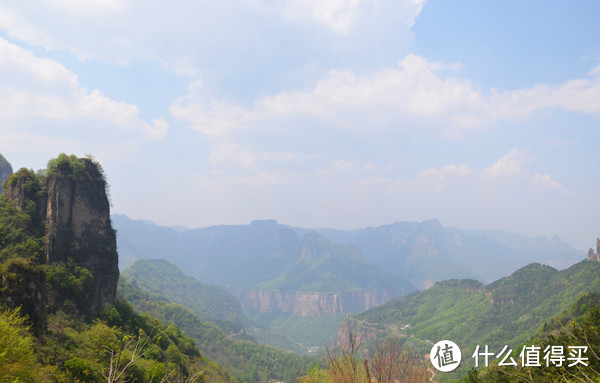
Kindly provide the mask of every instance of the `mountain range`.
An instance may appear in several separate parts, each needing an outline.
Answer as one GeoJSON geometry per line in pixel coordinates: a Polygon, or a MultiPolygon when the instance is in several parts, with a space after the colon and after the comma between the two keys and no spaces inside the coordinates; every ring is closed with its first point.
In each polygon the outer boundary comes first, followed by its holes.
{"type": "Polygon", "coordinates": [[[455,278],[471,278],[488,284],[534,261],[560,269],[565,268],[584,258],[585,252],[573,248],[556,236],[550,238],[543,236],[531,237],[499,230],[491,231],[462,230],[443,226],[435,219],[421,222],[398,222],[387,225],[351,230],[293,228],[273,220],[255,221],[248,225],[223,225],[197,229],[173,228],[156,225],[147,221],[134,220],[122,215],[113,215],[112,220],[119,233],[118,242],[122,269],[137,259],[163,258],[176,264],[201,281],[220,285],[232,291],[271,288],[265,282],[275,280],[302,258],[303,238],[312,231],[334,244],[354,245],[354,252],[366,261],[388,273],[403,277],[419,289],[427,288],[437,281],[455,278]]]}
{"type": "Polygon", "coordinates": [[[162,227],[147,221],[137,221],[122,215],[113,215],[112,220],[118,232],[118,245],[122,269],[136,260],[160,258],[176,265],[198,281],[222,287],[238,299],[245,315],[257,327],[245,326],[249,334],[262,342],[304,352],[314,351],[334,341],[342,318],[347,314],[360,312],[380,305],[390,300],[433,285],[436,281],[468,277],[488,284],[534,261],[565,268],[586,255],[557,238],[531,237],[499,231],[470,231],[444,227],[436,220],[420,222],[398,222],[394,224],[346,231],[331,229],[302,229],[280,224],[274,220],[254,221],[248,225],[225,225],[196,229],[162,227]],[[266,330],[252,332],[251,327],[266,330]]]}

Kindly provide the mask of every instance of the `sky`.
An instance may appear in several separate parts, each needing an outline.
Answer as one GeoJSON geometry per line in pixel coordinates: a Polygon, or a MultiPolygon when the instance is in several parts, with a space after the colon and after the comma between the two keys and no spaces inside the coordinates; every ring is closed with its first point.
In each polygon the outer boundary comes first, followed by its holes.
{"type": "Polygon", "coordinates": [[[578,249],[593,247],[600,229],[600,1],[358,0],[178,0],[167,2],[140,0],[7,0],[0,3],[0,152],[17,168],[41,169],[60,153],[94,156],[103,166],[109,182],[113,212],[166,225],[197,227],[224,224],[245,224],[257,219],[274,219],[291,226],[347,229],[437,218],[443,225],[464,229],[499,229],[531,235],[558,235],[578,249]]]}

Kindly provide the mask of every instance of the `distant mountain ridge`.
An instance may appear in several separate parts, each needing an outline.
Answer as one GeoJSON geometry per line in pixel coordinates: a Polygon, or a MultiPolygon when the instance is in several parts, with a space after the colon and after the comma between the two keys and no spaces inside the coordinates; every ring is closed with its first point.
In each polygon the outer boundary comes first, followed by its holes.
{"type": "Polygon", "coordinates": [[[119,251],[121,255],[121,264],[126,266],[136,259],[151,258],[164,258],[177,264],[201,281],[217,284],[232,290],[248,290],[275,278],[301,258],[302,238],[312,231],[334,243],[355,245],[364,259],[390,273],[404,277],[420,289],[427,288],[437,281],[455,278],[471,278],[488,284],[534,261],[560,268],[565,268],[584,258],[586,253],[575,249],[557,237],[548,238],[542,236],[532,237],[501,231],[484,231],[462,230],[443,226],[436,220],[417,222],[398,222],[388,225],[352,230],[294,228],[280,224],[276,220],[254,221],[248,225],[215,226],[199,229],[169,228],[133,220],[121,215],[113,215],[114,226],[119,230],[119,251]]]}
{"type": "MultiPolygon", "coordinates": [[[[332,241],[354,244],[359,248],[365,258],[388,271],[404,276],[420,289],[428,288],[437,281],[455,278],[472,278],[488,283],[507,275],[521,267],[533,262],[538,262],[559,268],[565,268],[584,258],[584,253],[573,248],[557,236],[550,238],[543,236],[529,237],[524,235],[498,230],[487,231],[465,230],[442,226],[436,219],[419,222],[397,222],[392,224],[346,231],[331,229],[311,229],[332,241]]],[[[295,229],[301,235],[308,229],[295,229]]]]}

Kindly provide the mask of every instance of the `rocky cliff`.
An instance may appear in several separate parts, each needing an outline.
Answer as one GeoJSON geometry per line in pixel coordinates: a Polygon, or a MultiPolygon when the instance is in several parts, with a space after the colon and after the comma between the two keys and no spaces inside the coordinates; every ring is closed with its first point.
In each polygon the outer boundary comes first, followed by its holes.
{"type": "Polygon", "coordinates": [[[54,274],[60,287],[50,291],[47,298],[49,304],[61,304],[68,299],[79,311],[89,316],[95,316],[105,304],[115,302],[119,274],[115,232],[111,225],[105,179],[99,165],[91,160],[62,154],[56,160],[51,160],[45,174],[35,173],[22,168],[6,184],[6,198],[12,202],[19,211],[26,212],[42,227],[45,240],[44,257],[35,261],[50,266],[49,282],[54,274]],[[77,279],[72,285],[65,286],[66,282],[57,277],[62,273],[69,273],[77,279]]]}
{"type": "Polygon", "coordinates": [[[256,311],[263,313],[282,313],[305,317],[332,316],[342,316],[350,313],[363,311],[382,304],[393,298],[407,294],[403,288],[394,290],[384,290],[366,291],[362,290],[350,292],[331,293],[325,292],[292,292],[270,291],[241,291],[236,294],[245,310],[256,311]]]}
{"type": "MultiPolygon", "coordinates": [[[[352,319],[348,318],[344,318],[341,322],[338,330],[335,344],[343,348],[347,348],[350,345],[352,338],[356,344],[361,344],[370,339],[376,338],[386,332],[381,329],[377,329],[372,326],[365,325],[364,323],[358,324],[352,319]]],[[[395,333],[392,335],[399,335],[395,333]]]]}

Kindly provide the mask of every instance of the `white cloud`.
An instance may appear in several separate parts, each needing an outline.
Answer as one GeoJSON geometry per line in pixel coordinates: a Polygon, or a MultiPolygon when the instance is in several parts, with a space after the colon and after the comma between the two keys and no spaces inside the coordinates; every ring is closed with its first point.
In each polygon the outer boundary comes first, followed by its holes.
{"type": "Polygon", "coordinates": [[[57,145],[57,147],[72,147],[75,142],[86,145],[88,149],[93,148],[100,149],[97,145],[112,144],[120,140],[126,141],[144,139],[160,140],[166,136],[170,125],[162,118],[158,118],[149,123],[140,119],[137,106],[114,100],[105,96],[98,90],[89,91],[79,84],[77,75],[55,61],[34,56],[31,52],[0,38],[0,117],[0,132],[11,140],[11,145],[26,146],[26,140],[33,145],[36,142],[54,142],[67,136],[72,145],[57,145]]]}
{"type": "Polygon", "coordinates": [[[366,19],[381,18],[382,15],[399,14],[405,16],[404,25],[410,28],[414,22],[414,18],[420,13],[424,2],[420,0],[402,1],[353,0],[286,0],[279,3],[281,12],[285,17],[290,19],[305,18],[310,18],[341,33],[347,33],[366,19]]]}
{"type": "Polygon", "coordinates": [[[359,0],[310,0],[306,1],[294,0],[288,0],[283,3],[282,12],[285,17],[292,18],[307,13],[309,17],[313,18],[318,22],[326,25],[345,33],[358,16],[359,0]]]}
{"type": "Polygon", "coordinates": [[[234,177],[227,182],[231,185],[238,185],[252,187],[259,187],[273,185],[281,185],[286,183],[286,179],[287,178],[276,172],[268,171],[262,171],[255,175],[238,177],[234,177]]]}
{"type": "Polygon", "coordinates": [[[332,166],[337,169],[340,170],[350,170],[354,167],[354,163],[351,161],[336,160],[332,160],[332,166]]]}
{"type": "MultiPolygon", "coordinates": [[[[600,116],[600,80],[596,78],[573,80],[557,86],[541,85],[531,88],[498,93],[492,90],[489,97],[477,89],[466,79],[442,75],[444,71],[454,69],[455,65],[445,66],[439,63],[432,63],[420,56],[409,54],[399,64],[398,68],[382,70],[360,75],[350,71],[331,71],[309,89],[301,91],[285,91],[272,96],[259,98],[249,107],[217,100],[209,96],[205,88],[195,86],[189,95],[176,100],[171,108],[171,113],[180,120],[189,123],[192,128],[210,137],[218,138],[226,136],[229,140],[245,131],[262,132],[303,129],[308,125],[334,132],[346,131],[353,135],[359,132],[407,131],[424,128],[453,137],[463,137],[471,131],[490,127],[497,121],[527,118],[537,111],[554,108],[600,116]]],[[[489,171],[490,175],[510,171],[509,167],[516,164],[500,163],[489,171]]]]}
{"type": "Polygon", "coordinates": [[[334,60],[347,63],[348,56],[365,63],[375,57],[364,52],[376,52],[381,56],[398,58],[395,48],[405,51],[413,37],[410,28],[423,7],[423,0],[311,0],[307,1],[287,0],[274,1],[258,0],[234,0],[223,2],[209,2],[189,0],[162,2],[107,0],[78,1],[74,0],[44,0],[36,3],[35,8],[25,2],[11,2],[0,6],[0,29],[15,39],[51,50],[64,50],[74,53],[81,60],[95,59],[122,64],[142,59],[156,60],[177,72],[197,76],[200,72],[212,77],[216,72],[229,77],[232,67],[239,73],[257,70],[265,65],[288,74],[297,68],[302,71],[316,60],[334,60]],[[343,57],[331,54],[332,48],[343,57]]]}
{"type": "Polygon", "coordinates": [[[476,120],[484,120],[485,101],[482,95],[475,91],[469,81],[455,78],[441,79],[435,72],[446,69],[440,63],[430,63],[422,57],[408,54],[399,64],[397,69],[384,70],[365,75],[358,75],[349,71],[333,71],[307,91],[290,91],[258,99],[251,108],[217,101],[207,96],[206,89],[198,85],[190,86],[190,94],[175,101],[170,110],[176,118],[189,123],[192,128],[210,137],[230,136],[247,129],[255,132],[285,129],[296,129],[298,120],[306,126],[306,119],[326,129],[356,131],[379,131],[400,128],[401,123],[407,126],[403,129],[411,129],[411,124],[425,124],[438,130],[441,123],[444,127],[470,125],[476,120]]]}
{"type": "Polygon", "coordinates": [[[431,168],[420,171],[417,176],[417,180],[430,181],[435,190],[444,190],[451,184],[469,188],[473,190],[483,190],[493,185],[496,187],[502,185],[514,185],[510,188],[519,188],[528,183],[536,189],[550,189],[557,190],[565,194],[571,193],[548,174],[537,173],[533,174],[531,169],[532,155],[526,149],[513,148],[508,153],[501,157],[493,164],[480,170],[473,169],[465,163],[459,165],[453,164],[446,165],[439,169],[431,168]],[[471,176],[468,182],[463,182],[463,178],[471,176]]]}
{"type": "Polygon", "coordinates": [[[235,167],[240,167],[247,170],[256,169],[262,167],[268,166],[269,163],[274,164],[288,163],[298,159],[296,155],[290,152],[260,151],[231,142],[221,142],[213,148],[208,158],[211,163],[216,166],[231,165],[235,167]]]}
{"type": "Polygon", "coordinates": [[[525,150],[520,150],[517,148],[512,148],[507,154],[500,158],[492,165],[484,170],[485,175],[492,178],[511,176],[517,174],[523,170],[525,164],[529,161],[527,153],[525,150]]]}
{"type": "Polygon", "coordinates": [[[546,174],[536,173],[532,178],[532,184],[537,187],[554,189],[559,191],[565,194],[570,194],[570,192],[566,189],[557,181],[553,179],[550,175],[546,174]]]}
{"type": "Polygon", "coordinates": [[[46,0],[45,2],[49,5],[63,10],[64,11],[74,13],[110,12],[121,11],[125,5],[125,1],[119,0],[88,0],[84,1],[74,0],[46,0]]]}
{"type": "Polygon", "coordinates": [[[61,44],[55,42],[44,33],[33,26],[26,20],[20,17],[12,11],[8,9],[4,6],[0,6],[0,28],[4,29],[11,36],[17,39],[43,46],[56,45],[55,48],[62,48],[61,44]]]}
{"type": "Polygon", "coordinates": [[[209,157],[209,161],[216,165],[223,163],[232,163],[245,168],[254,168],[257,164],[259,155],[241,146],[241,145],[229,142],[224,142],[216,146],[212,151],[209,157]]]}
{"type": "Polygon", "coordinates": [[[444,180],[450,177],[462,177],[467,176],[473,173],[473,171],[469,165],[463,163],[459,165],[452,164],[446,165],[440,169],[430,168],[422,171],[418,173],[418,177],[431,177],[435,178],[439,180],[444,180]]]}
{"type": "Polygon", "coordinates": [[[555,108],[567,111],[589,114],[600,117],[600,77],[596,73],[596,68],[589,72],[590,78],[573,79],[558,85],[539,84],[534,87],[503,92],[492,91],[489,103],[492,117],[498,119],[523,119],[528,118],[538,111],[555,108]]]}
{"type": "MultiPolygon", "coordinates": [[[[258,169],[266,163],[279,160],[284,168],[291,159],[309,155],[320,156],[321,160],[313,162],[311,166],[318,175],[329,177],[343,169],[351,169],[356,175],[360,166],[351,156],[341,161],[329,150],[333,142],[342,139],[353,148],[364,146],[366,137],[389,135],[394,140],[400,141],[407,137],[439,135],[462,138],[478,130],[491,127],[497,120],[522,118],[544,108],[568,108],[572,99],[581,100],[580,111],[584,111],[583,105],[597,106],[595,92],[600,85],[595,78],[579,81],[582,85],[567,97],[561,89],[573,88],[570,82],[555,86],[541,86],[499,94],[492,91],[488,97],[465,79],[451,76],[458,66],[430,62],[421,56],[407,55],[396,68],[360,74],[349,71],[332,71],[308,89],[284,92],[260,98],[250,105],[237,104],[219,100],[200,82],[192,82],[188,96],[177,98],[170,109],[173,116],[207,137],[212,144],[211,162],[216,165],[227,163],[246,169],[258,169]],[[544,98],[553,102],[539,102],[544,98]]],[[[493,179],[529,175],[530,154],[525,150],[514,148],[492,164],[480,170],[475,170],[466,164],[450,164],[438,169],[425,169],[419,173],[420,178],[439,190],[445,188],[448,182],[471,175],[493,179]]],[[[379,182],[380,175],[373,174],[359,176],[367,183],[379,182]]]]}

